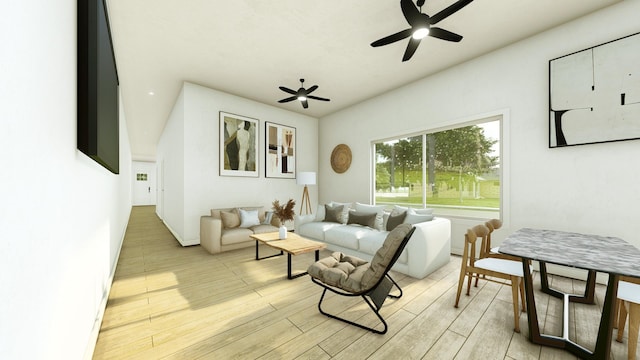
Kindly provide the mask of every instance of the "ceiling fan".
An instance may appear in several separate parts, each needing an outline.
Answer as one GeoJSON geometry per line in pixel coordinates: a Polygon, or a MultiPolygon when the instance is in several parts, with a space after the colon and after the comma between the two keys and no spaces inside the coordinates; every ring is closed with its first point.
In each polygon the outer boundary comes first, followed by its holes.
{"type": "Polygon", "coordinates": [[[401,0],[400,5],[405,18],[411,27],[373,42],[371,46],[376,47],[390,44],[411,36],[402,60],[403,62],[409,60],[415,52],[421,40],[426,36],[430,36],[448,41],[457,42],[462,40],[462,36],[438,27],[431,27],[434,25],[460,10],[474,0],[460,0],[449,6],[431,17],[423,13],[421,9],[426,0],[417,0],[416,4],[418,8],[413,4],[412,0],[401,0]]]}
{"type": "Polygon", "coordinates": [[[301,84],[300,88],[296,91],[290,89],[280,85],[279,89],[290,94],[295,95],[278,101],[280,103],[289,102],[295,100],[299,100],[302,104],[303,108],[308,108],[308,104],[307,100],[311,99],[323,101],[330,101],[330,99],[309,95],[319,87],[315,84],[308,89],[303,88],[304,79],[300,79],[301,84]]]}

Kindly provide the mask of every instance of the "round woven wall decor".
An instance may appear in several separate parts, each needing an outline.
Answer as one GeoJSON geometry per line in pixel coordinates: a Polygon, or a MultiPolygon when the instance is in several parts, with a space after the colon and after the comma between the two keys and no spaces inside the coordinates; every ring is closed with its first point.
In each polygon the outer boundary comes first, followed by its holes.
{"type": "Polygon", "coordinates": [[[330,161],[333,169],[336,173],[343,173],[349,169],[351,162],[352,158],[352,154],[350,149],[347,145],[343,144],[338,144],[332,152],[330,161]]]}

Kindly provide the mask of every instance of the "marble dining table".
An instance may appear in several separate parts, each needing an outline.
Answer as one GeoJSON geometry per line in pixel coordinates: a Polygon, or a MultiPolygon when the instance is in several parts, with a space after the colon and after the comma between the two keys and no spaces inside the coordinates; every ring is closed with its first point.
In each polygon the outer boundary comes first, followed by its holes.
{"type": "Polygon", "coordinates": [[[523,264],[529,335],[530,341],[537,344],[562,348],[583,359],[609,359],[616,299],[619,276],[640,277],[640,250],[621,238],[544,229],[523,228],[509,235],[499,247],[499,252],[521,258],[523,264]],[[569,339],[569,302],[595,304],[594,295],[597,272],[609,274],[595,348],[592,351],[569,339]],[[541,288],[543,292],[563,300],[563,336],[541,334],[538,320],[531,272],[527,270],[531,261],[539,262],[541,288]],[[588,274],[584,294],[580,295],[564,293],[549,287],[546,267],[546,263],[587,270],[588,274]]]}

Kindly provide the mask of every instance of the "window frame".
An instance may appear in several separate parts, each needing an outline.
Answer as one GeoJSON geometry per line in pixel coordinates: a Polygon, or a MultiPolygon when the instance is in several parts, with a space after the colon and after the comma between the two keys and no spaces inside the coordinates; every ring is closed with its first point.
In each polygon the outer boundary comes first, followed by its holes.
{"type": "Polygon", "coordinates": [[[427,146],[422,146],[422,169],[422,207],[434,208],[434,215],[450,218],[473,219],[471,220],[481,219],[500,218],[505,225],[508,221],[509,187],[509,155],[508,151],[509,145],[509,109],[503,109],[494,112],[471,116],[436,126],[401,133],[397,133],[392,136],[371,140],[371,173],[370,182],[372,204],[376,204],[376,178],[377,168],[376,144],[384,142],[417,136],[421,136],[424,144],[427,134],[433,133],[495,121],[499,121],[499,146],[500,156],[498,173],[500,180],[500,200],[499,209],[494,210],[488,209],[474,209],[457,206],[451,207],[444,205],[437,205],[427,204],[426,189],[428,165],[426,158],[427,146]]]}

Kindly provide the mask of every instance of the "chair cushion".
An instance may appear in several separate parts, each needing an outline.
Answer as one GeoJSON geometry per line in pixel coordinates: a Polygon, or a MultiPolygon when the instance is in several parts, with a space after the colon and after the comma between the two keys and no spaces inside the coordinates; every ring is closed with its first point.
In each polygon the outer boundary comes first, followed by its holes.
{"type": "Polygon", "coordinates": [[[523,270],[522,263],[517,261],[495,258],[483,258],[475,261],[474,266],[480,268],[498,272],[516,276],[523,277],[523,270]]]}
{"type": "MultiPolygon", "coordinates": [[[[385,240],[389,232],[372,232],[368,234],[364,237],[359,240],[359,252],[369,254],[372,256],[382,247],[385,240]]],[[[406,264],[408,260],[407,249],[405,248],[397,260],[398,263],[406,264]]]]}
{"type": "Polygon", "coordinates": [[[635,303],[640,303],[640,285],[624,281],[619,281],[617,297],[623,300],[635,303]]]}
{"type": "Polygon", "coordinates": [[[404,238],[412,230],[412,225],[406,224],[401,224],[388,234],[381,248],[377,251],[372,260],[369,268],[362,278],[362,288],[367,289],[375,285],[378,280],[384,275],[387,268],[390,264],[393,258],[404,238]]]}
{"type": "Polygon", "coordinates": [[[369,267],[369,263],[356,257],[346,255],[340,252],[335,252],[329,257],[323,258],[310,266],[307,271],[310,276],[328,285],[336,287],[352,293],[356,293],[362,291],[362,277],[369,267]]]}

